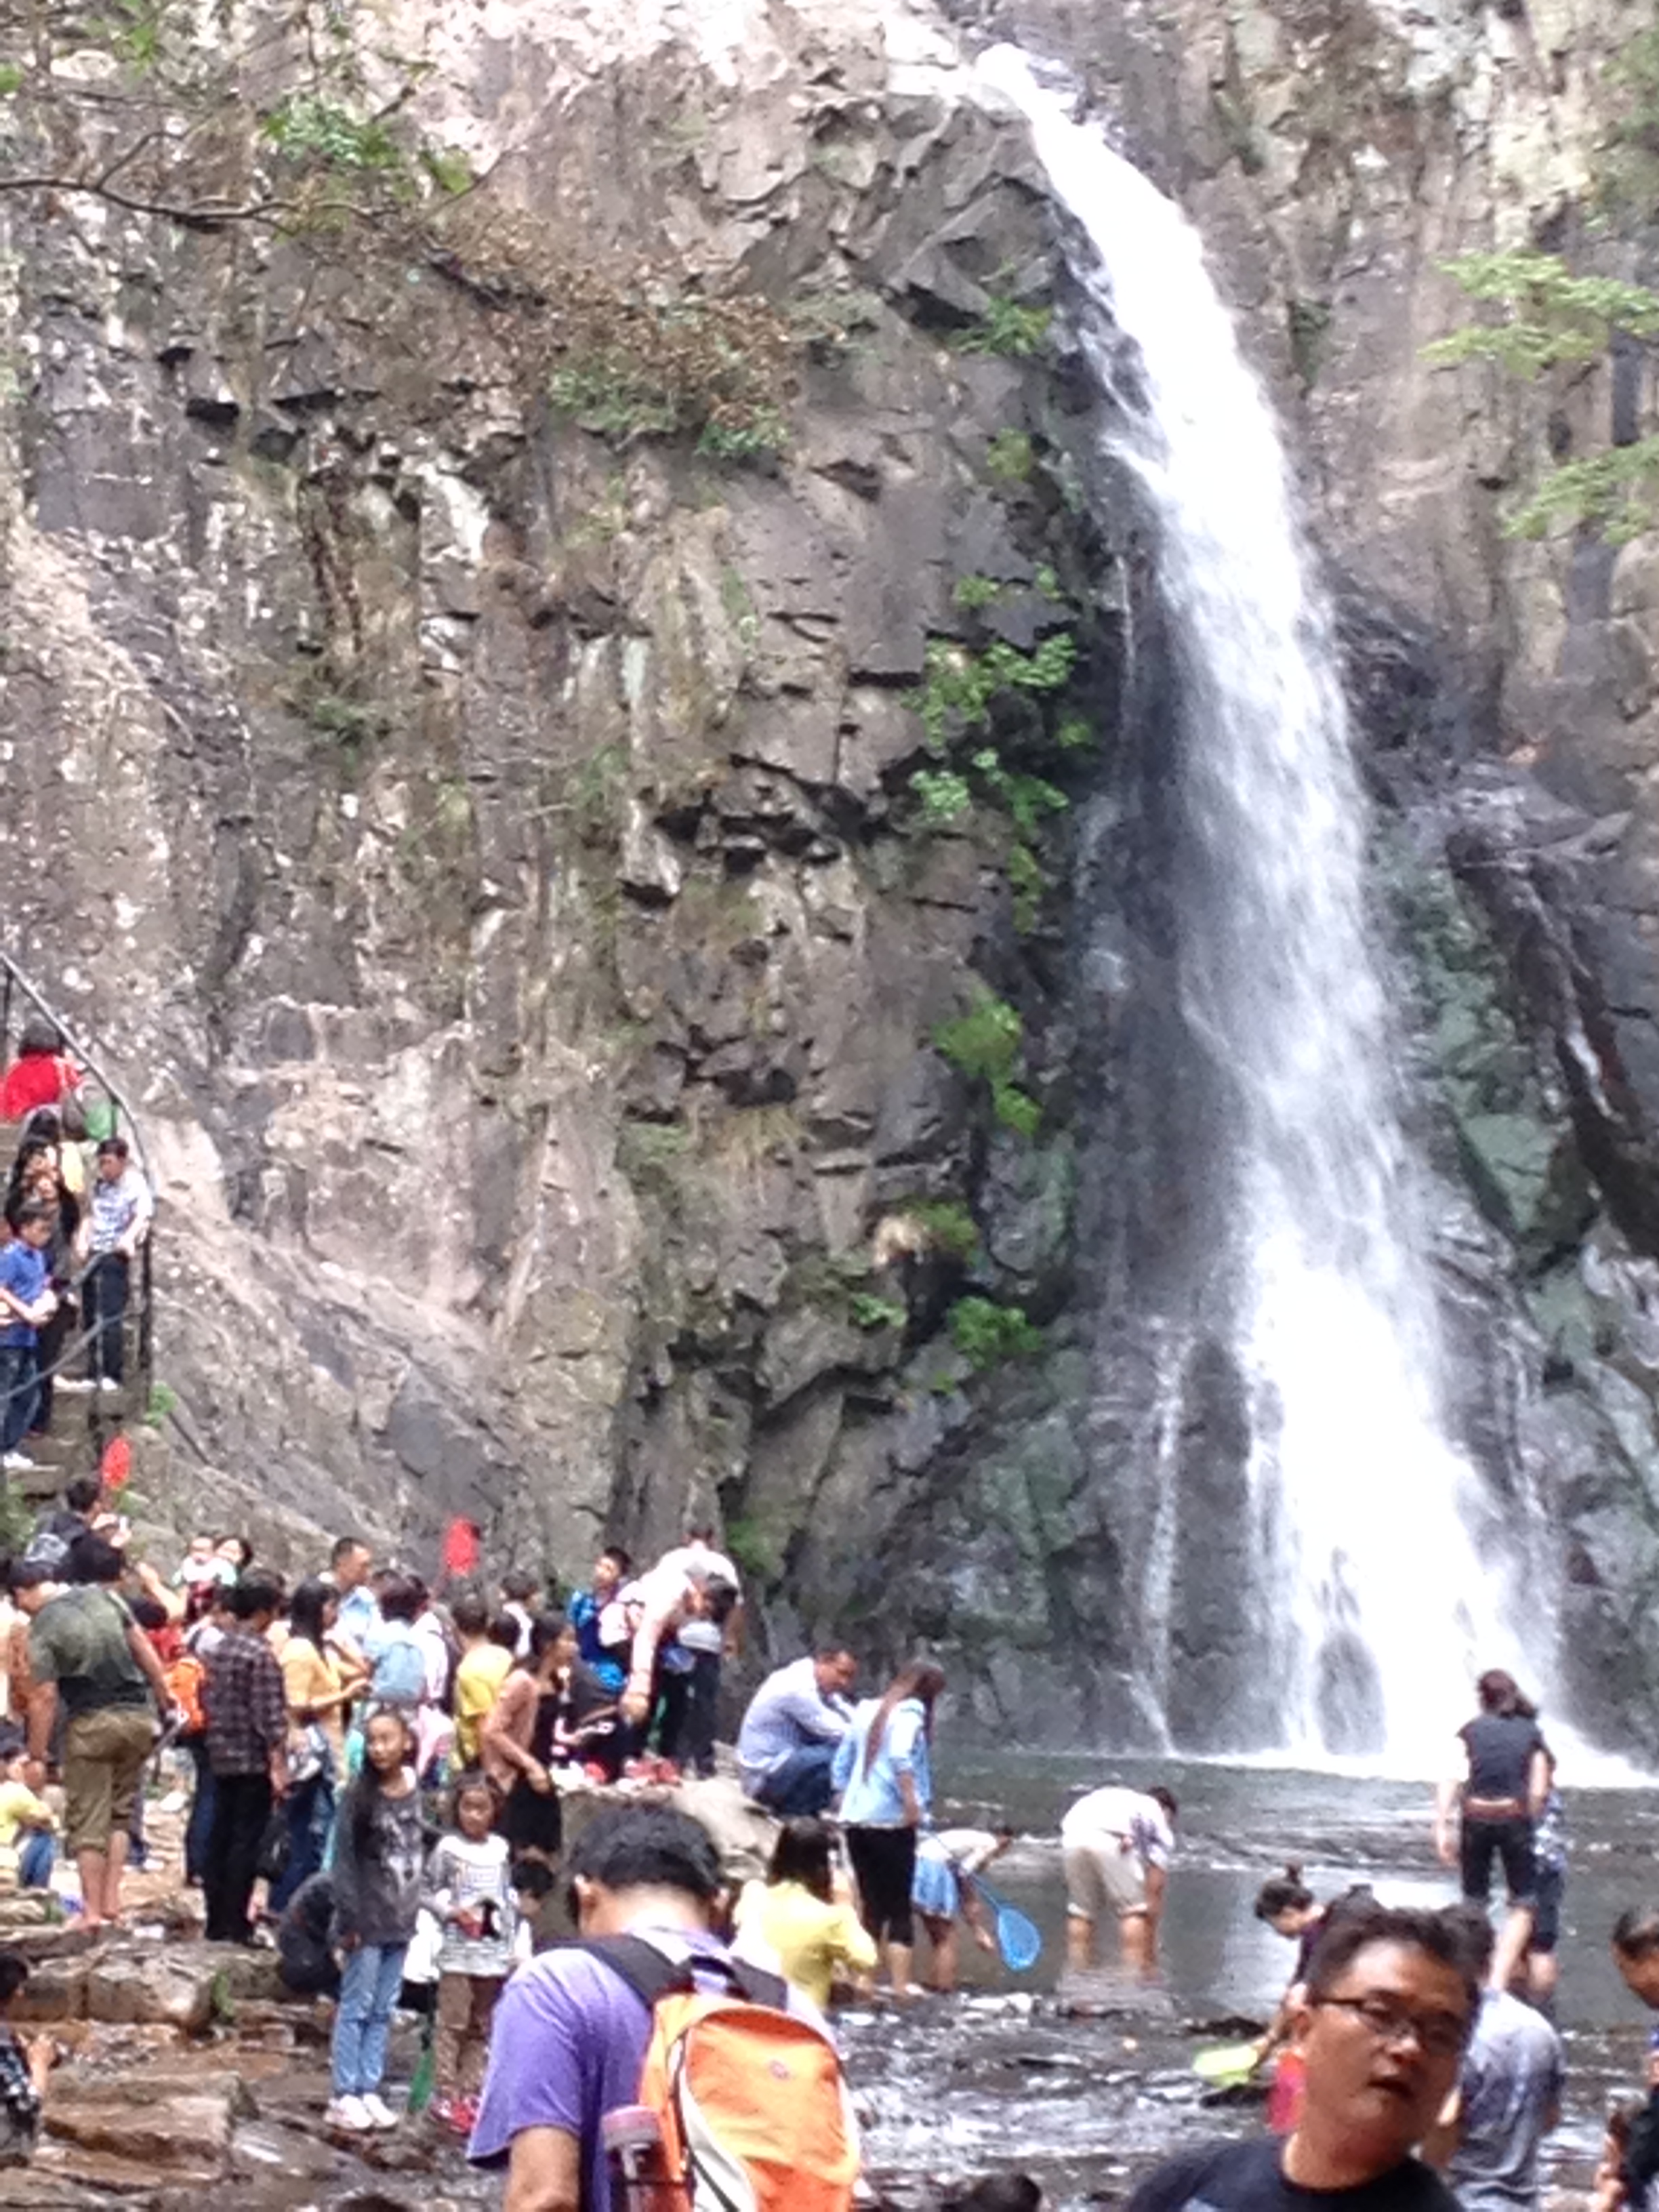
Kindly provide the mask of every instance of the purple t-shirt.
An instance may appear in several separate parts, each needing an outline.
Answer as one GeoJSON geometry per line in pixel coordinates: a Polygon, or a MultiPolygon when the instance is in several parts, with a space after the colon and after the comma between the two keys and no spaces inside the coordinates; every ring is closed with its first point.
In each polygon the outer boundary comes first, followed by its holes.
{"type": "MultiPolygon", "coordinates": [[[[504,2162],[515,2134],[530,2128],[550,2126],[579,2137],[582,2145],[583,2212],[610,2212],[611,2197],[599,2137],[602,2115],[617,2106],[635,2104],[650,2033],[650,2010],[611,1966],[575,1948],[556,1948],[541,1954],[512,1975],[499,2001],[491,2031],[487,2076],[469,2149],[470,2159],[483,2165],[504,2162]]],[[[627,1931],[654,1942],[671,1954],[726,1956],[725,1947],[706,1932],[640,1924],[627,1931]]],[[[791,1993],[790,2009],[814,2017],[811,2005],[791,1993]]],[[[724,1976],[710,1976],[711,1989],[728,1987],[724,1976]]]]}

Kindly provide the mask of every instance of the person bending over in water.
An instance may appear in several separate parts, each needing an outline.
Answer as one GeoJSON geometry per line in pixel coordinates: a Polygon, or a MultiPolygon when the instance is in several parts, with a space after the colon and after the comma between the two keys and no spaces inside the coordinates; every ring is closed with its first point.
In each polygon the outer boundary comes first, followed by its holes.
{"type": "Polygon", "coordinates": [[[1096,1940],[1098,1922],[1109,1915],[1117,1922],[1123,1967],[1146,1978],[1153,1974],[1170,1863],[1174,1854],[1176,1800],[1162,1786],[1144,1792],[1110,1785],[1089,1793],[1068,1808],[1060,1829],[1067,1893],[1067,1968],[1089,1972],[1098,1964],[1096,1940]]]}
{"type": "Polygon", "coordinates": [[[1510,1911],[1492,1959],[1492,1986],[1506,1989],[1516,1977],[1532,1936],[1536,1907],[1534,1823],[1544,1809],[1550,1786],[1549,1756],[1533,1708],[1509,1673],[1495,1668],[1481,1674],[1476,1686],[1480,1711],[1457,1733],[1468,1773],[1443,1782],[1438,1791],[1434,1829],[1437,1850],[1443,1864],[1460,1867],[1463,1898],[1486,1909],[1494,1856],[1502,1861],[1510,1911]],[[1455,1805],[1462,1806],[1459,1836],[1454,1844],[1450,1816],[1455,1805]]]}
{"type": "Polygon", "coordinates": [[[927,1985],[938,1995],[951,1995],[956,1988],[958,1964],[957,1919],[965,1920],[980,1949],[994,1954],[998,1945],[986,1906],[972,1879],[1007,1850],[1015,1832],[1005,1826],[994,1831],[971,1828],[950,1829],[925,1835],[918,1842],[912,1893],[913,1905],[932,1945],[932,1964],[927,1985]]]}
{"type": "Polygon", "coordinates": [[[1262,1884],[1254,1905],[1255,1916],[1297,1947],[1297,1955],[1284,1995],[1258,2047],[1264,2060],[1288,2039],[1294,2013],[1303,1996],[1314,1948],[1337,1916],[1356,1909],[1366,1909],[1376,1904],[1373,1893],[1363,1885],[1354,1886],[1328,1904],[1322,1905],[1303,1880],[1300,1865],[1291,1862],[1280,1874],[1262,1884]]]}
{"type": "Polygon", "coordinates": [[[1439,2178],[1412,2154],[1454,2088],[1480,1995],[1468,1958],[1466,1933],[1452,1914],[1372,1907],[1344,1914],[1317,1946],[1294,2020],[1292,2044],[1305,2064],[1305,2096],[1297,2124],[1285,2140],[1255,2139],[1190,2152],[1158,2167],[1131,2195],[1127,2212],[1456,2212],[1455,2201],[1439,2178]]]}

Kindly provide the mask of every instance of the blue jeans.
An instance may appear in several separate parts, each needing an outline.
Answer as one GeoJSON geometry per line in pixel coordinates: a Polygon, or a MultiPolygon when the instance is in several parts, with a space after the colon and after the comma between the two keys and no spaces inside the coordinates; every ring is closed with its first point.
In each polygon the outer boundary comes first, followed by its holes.
{"type": "Polygon", "coordinates": [[[392,1944],[360,1944],[345,1954],[331,2049],[332,2090],[336,2099],[377,2092],[385,2071],[390,2019],[400,1990],[408,1942],[392,1944]]]}
{"type": "Polygon", "coordinates": [[[205,1732],[182,1739],[183,1747],[195,1766],[195,1786],[184,1842],[186,1881],[199,1882],[204,1878],[208,1860],[208,1849],[214,1817],[215,1779],[206,1751],[205,1732]]]}
{"type": "Polygon", "coordinates": [[[752,1793],[754,1800],[785,1819],[823,1814],[835,1796],[831,1776],[836,1747],[826,1744],[805,1745],[790,1753],[752,1793]]]}
{"type": "Polygon", "coordinates": [[[289,1856],[282,1877],[270,1888],[267,1908],[279,1915],[303,1881],[320,1869],[333,1818],[334,1799],[331,1781],[325,1771],[292,1790],[284,1804],[289,1842],[289,1856]]]}
{"type": "Polygon", "coordinates": [[[48,1887],[57,1856],[56,1839],[48,1830],[21,1831],[18,1855],[18,1880],[21,1888],[43,1889],[48,1887]]]}
{"type": "Polygon", "coordinates": [[[33,1340],[24,1346],[0,1346],[0,1453],[16,1452],[31,1425],[37,1397],[35,1381],[37,1356],[33,1340]]]}

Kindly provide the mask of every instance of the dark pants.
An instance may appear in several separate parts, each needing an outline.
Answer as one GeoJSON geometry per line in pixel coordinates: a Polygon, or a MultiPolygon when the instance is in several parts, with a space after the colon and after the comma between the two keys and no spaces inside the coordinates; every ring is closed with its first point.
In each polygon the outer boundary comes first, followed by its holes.
{"type": "Polygon", "coordinates": [[[271,1809],[272,1794],[268,1773],[215,1776],[215,1805],[204,1880],[207,1940],[246,1943],[252,1938],[248,1911],[260,1846],[271,1809]]]}
{"type": "Polygon", "coordinates": [[[270,1912],[280,1913],[303,1881],[320,1869],[332,1816],[334,1799],[331,1784],[326,1772],[319,1772],[291,1790],[283,1805],[289,1836],[289,1853],[287,1865],[278,1881],[271,1886],[268,1902],[270,1912]]]}
{"type": "Polygon", "coordinates": [[[714,1750],[722,1656],[719,1651],[700,1651],[696,1654],[681,1729],[679,1762],[684,1772],[711,1776],[714,1771],[714,1750]]]}
{"type": "Polygon", "coordinates": [[[915,1942],[911,1895],[915,1864],[917,1831],[913,1827],[891,1828],[849,1826],[843,1832],[859,1892],[860,1916],[867,1932],[876,1940],[908,1947],[915,1942]]]}
{"type": "Polygon", "coordinates": [[[37,1397],[29,1426],[33,1431],[44,1432],[51,1427],[54,1394],[54,1376],[76,1318],[73,1308],[62,1303],[49,1322],[38,1331],[36,1344],[38,1370],[37,1397]]]}
{"type": "Polygon", "coordinates": [[[9,1453],[18,1450],[33,1417],[37,1395],[34,1382],[37,1353],[33,1340],[22,1346],[0,1346],[0,1452],[9,1453]]]}
{"type": "Polygon", "coordinates": [[[208,1862],[215,1802],[215,1778],[207,1757],[205,1734],[182,1739],[182,1747],[192,1760],[195,1774],[194,1793],[184,1839],[185,1881],[204,1882],[208,1862]]]}
{"type": "Polygon", "coordinates": [[[1525,1817],[1489,1820],[1464,1816],[1460,1835],[1460,1867],[1463,1897],[1485,1905],[1489,1895],[1492,1858],[1501,1859],[1510,1904],[1530,1904],[1535,1894],[1535,1872],[1532,1821],[1525,1817]]]}
{"type": "Polygon", "coordinates": [[[811,1744],[793,1751],[751,1794],[755,1802],[786,1819],[821,1815],[829,1807],[835,1794],[831,1778],[836,1747],[828,1744],[811,1744]]]}
{"type": "Polygon", "coordinates": [[[658,1719],[657,1750],[660,1757],[678,1762],[685,1735],[687,1718],[692,1694],[693,1674],[659,1668],[656,1685],[658,1719]]]}
{"type": "Polygon", "coordinates": [[[94,1380],[102,1377],[118,1382],[124,1378],[124,1322],[129,1291],[130,1262],[125,1255],[110,1253],[94,1259],[82,1285],[82,1312],[88,1335],[88,1372],[94,1380]]]}

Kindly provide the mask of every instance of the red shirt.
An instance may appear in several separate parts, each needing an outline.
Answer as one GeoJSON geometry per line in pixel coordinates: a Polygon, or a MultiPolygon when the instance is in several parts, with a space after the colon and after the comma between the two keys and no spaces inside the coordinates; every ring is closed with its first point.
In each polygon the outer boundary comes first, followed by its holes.
{"type": "Polygon", "coordinates": [[[0,1120],[17,1121],[40,1107],[56,1107],[64,1093],[76,1087],[80,1079],[78,1073],[64,1055],[41,1052],[27,1054],[15,1061],[0,1083],[0,1120]]]}

